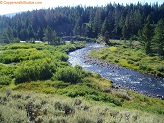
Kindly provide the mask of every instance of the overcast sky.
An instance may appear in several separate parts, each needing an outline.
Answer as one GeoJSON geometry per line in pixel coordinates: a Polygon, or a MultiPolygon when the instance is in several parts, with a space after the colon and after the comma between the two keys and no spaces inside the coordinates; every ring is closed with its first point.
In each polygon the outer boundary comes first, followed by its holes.
{"type": "MultiPolygon", "coordinates": [[[[123,3],[124,5],[131,3],[137,4],[138,0],[0,0],[0,15],[2,15],[12,13],[18,12],[31,10],[38,9],[53,7],[60,6],[72,6],[81,5],[85,6],[83,5],[90,6],[95,6],[99,5],[97,6],[105,5],[111,2],[112,3],[118,3],[122,4],[123,3]],[[29,2],[27,1],[36,2],[42,2],[42,4],[33,4],[35,5],[29,4],[12,4],[10,5],[6,3],[10,2],[14,2],[15,1],[19,2],[20,1],[24,1],[29,2]]],[[[139,2],[143,4],[147,2],[148,4],[153,3],[159,2],[158,3],[158,4],[162,4],[163,2],[163,0],[144,0],[146,1],[139,0],[139,2]]]]}

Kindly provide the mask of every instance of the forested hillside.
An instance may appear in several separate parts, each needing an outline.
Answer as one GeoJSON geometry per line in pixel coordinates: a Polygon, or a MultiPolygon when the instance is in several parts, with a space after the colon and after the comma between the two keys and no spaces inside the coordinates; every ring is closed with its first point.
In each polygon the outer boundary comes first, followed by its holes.
{"type": "Polygon", "coordinates": [[[66,7],[59,7],[46,9],[36,10],[25,12],[20,13],[15,15],[14,17],[10,17],[0,16],[0,34],[1,38],[0,42],[3,43],[17,42],[20,40],[28,40],[32,39],[39,40],[47,40],[50,38],[55,38],[57,34],[58,37],[69,36],[73,36],[77,35],[92,38],[96,38],[100,35],[104,35],[107,30],[109,33],[109,37],[114,39],[118,39],[122,38],[127,39],[131,38],[135,39],[136,35],[138,35],[139,30],[142,30],[147,21],[145,20],[149,20],[149,24],[152,26],[153,30],[160,19],[164,19],[164,3],[158,6],[158,3],[150,5],[146,2],[144,5],[140,3],[136,4],[129,4],[125,5],[117,4],[111,4],[111,3],[104,6],[88,7],[84,6],[66,7]],[[46,32],[52,33],[53,31],[53,36],[48,38],[46,32]]]}

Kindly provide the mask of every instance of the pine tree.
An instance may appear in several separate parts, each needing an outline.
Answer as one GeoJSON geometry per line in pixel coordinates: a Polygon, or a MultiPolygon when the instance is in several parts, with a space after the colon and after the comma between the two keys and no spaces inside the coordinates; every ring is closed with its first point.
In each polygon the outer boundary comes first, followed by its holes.
{"type": "Polygon", "coordinates": [[[109,21],[110,20],[106,17],[104,22],[103,22],[101,30],[101,33],[104,37],[105,32],[108,31],[109,33],[110,28],[109,21]]]}
{"type": "Polygon", "coordinates": [[[12,42],[14,39],[13,32],[11,27],[8,27],[6,32],[9,42],[12,42]]]}
{"type": "Polygon", "coordinates": [[[3,43],[7,43],[7,44],[11,43],[9,38],[5,30],[1,35],[1,40],[0,38],[2,44],[3,43]]]}
{"type": "Polygon", "coordinates": [[[155,34],[153,38],[154,39],[154,43],[155,49],[156,49],[158,54],[163,55],[164,55],[164,20],[162,19],[160,19],[157,24],[156,28],[155,29],[155,33],[154,31],[155,34]]]}
{"type": "Polygon", "coordinates": [[[73,30],[74,35],[80,35],[81,34],[81,30],[80,23],[81,23],[80,19],[78,19],[75,24],[75,26],[73,30]]]}
{"type": "Polygon", "coordinates": [[[152,39],[153,35],[153,31],[152,27],[150,23],[149,17],[148,17],[145,24],[143,29],[141,33],[140,34],[141,43],[144,47],[144,49],[146,53],[146,54],[150,54],[151,52],[152,39]]]}
{"type": "Polygon", "coordinates": [[[44,31],[44,35],[43,40],[48,42],[48,44],[50,44],[55,45],[57,40],[56,34],[54,30],[53,32],[52,30],[48,25],[47,27],[44,31]]]}
{"type": "Polygon", "coordinates": [[[139,10],[136,10],[133,14],[133,21],[134,21],[133,25],[134,29],[133,27],[133,33],[136,34],[137,34],[138,30],[141,29],[142,25],[142,18],[141,14],[139,10]]]}
{"type": "Polygon", "coordinates": [[[101,20],[101,11],[102,10],[98,9],[95,14],[93,25],[94,38],[95,37],[97,37],[100,32],[101,34],[101,23],[102,25],[101,20]]]}
{"type": "Polygon", "coordinates": [[[122,29],[122,36],[124,40],[128,37],[128,31],[126,26],[125,23],[122,29]]]}

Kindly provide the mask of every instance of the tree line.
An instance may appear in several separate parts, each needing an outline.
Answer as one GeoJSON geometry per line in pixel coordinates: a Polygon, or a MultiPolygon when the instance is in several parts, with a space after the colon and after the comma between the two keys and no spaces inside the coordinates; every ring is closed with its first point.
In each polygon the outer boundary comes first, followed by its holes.
{"type": "MultiPolygon", "coordinates": [[[[52,43],[59,44],[61,40],[57,37],[69,36],[73,36],[77,35],[92,38],[98,38],[101,34],[103,37],[107,31],[110,38],[115,39],[135,39],[138,35],[143,38],[144,32],[146,27],[144,26],[148,23],[148,19],[152,30],[152,35],[156,34],[156,40],[157,38],[157,29],[154,31],[157,24],[159,20],[163,21],[164,17],[164,3],[158,6],[158,3],[150,4],[146,3],[142,4],[138,2],[137,4],[128,4],[124,5],[120,4],[112,4],[110,3],[105,6],[98,6],[94,7],[90,6],[80,6],[80,5],[73,7],[68,6],[66,7],[60,7],[45,9],[36,10],[19,13],[12,17],[0,16],[0,42],[3,43],[17,42],[19,40],[31,40],[29,39],[51,41],[56,40],[52,43]],[[142,37],[141,35],[142,32],[142,37]]],[[[147,50],[149,53],[149,47],[150,43],[146,42],[148,43],[144,45],[148,45],[147,50]]]]}

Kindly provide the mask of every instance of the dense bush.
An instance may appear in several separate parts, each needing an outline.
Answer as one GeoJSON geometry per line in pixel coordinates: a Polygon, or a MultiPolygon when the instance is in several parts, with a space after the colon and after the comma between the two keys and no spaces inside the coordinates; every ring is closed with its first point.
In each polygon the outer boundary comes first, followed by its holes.
{"type": "Polygon", "coordinates": [[[33,48],[29,49],[22,49],[10,50],[6,50],[1,53],[0,54],[0,62],[3,63],[8,64],[14,62],[18,62],[26,60],[33,60],[43,58],[51,55],[50,54],[49,52],[45,50],[46,51],[39,51],[33,48]]]}
{"type": "Polygon", "coordinates": [[[65,63],[68,59],[68,58],[67,54],[59,52],[54,52],[54,59],[56,60],[65,61],[65,63]]]}
{"type": "Polygon", "coordinates": [[[81,67],[77,66],[73,67],[73,68],[68,66],[67,67],[61,68],[59,68],[53,78],[59,80],[66,82],[71,82],[73,84],[77,84],[75,83],[81,82],[82,78],[86,77],[85,76],[85,73],[82,69],[81,67]]]}
{"type": "Polygon", "coordinates": [[[0,76],[3,76],[4,75],[13,77],[14,71],[16,68],[16,66],[14,65],[7,66],[7,65],[0,64],[0,76]]]}
{"type": "Polygon", "coordinates": [[[39,80],[39,79],[41,80],[50,79],[55,71],[56,71],[56,67],[54,63],[51,62],[51,59],[45,58],[44,59],[34,60],[35,61],[31,60],[24,62],[22,62],[19,67],[15,70],[15,80],[16,84],[29,81],[39,80]]]}
{"type": "Polygon", "coordinates": [[[0,85],[9,85],[12,81],[11,77],[7,76],[0,76],[0,85]]]}
{"type": "MultiPolygon", "coordinates": [[[[16,44],[12,44],[1,46],[2,51],[0,53],[0,63],[4,63],[0,65],[0,75],[2,80],[3,76],[8,76],[12,79],[15,78],[15,80],[16,84],[29,81],[28,82],[37,80],[41,80],[50,79],[55,72],[58,67],[59,72],[63,70],[60,70],[60,68],[64,68],[63,69],[67,66],[69,66],[67,62],[68,58],[66,52],[84,46],[84,44],[76,43],[72,44],[68,43],[66,45],[52,46],[42,43],[38,44],[22,43],[14,43],[16,44]]],[[[80,76],[78,80],[80,80],[82,76],[80,76]]],[[[76,72],[78,71],[76,68],[76,72]]],[[[3,83],[4,83],[4,79],[3,79],[3,83]]],[[[80,74],[80,73],[81,72],[77,73],[80,74]]]]}
{"type": "Polygon", "coordinates": [[[142,62],[139,64],[139,68],[142,70],[146,70],[147,68],[147,63],[142,62]]]}
{"type": "Polygon", "coordinates": [[[156,69],[159,71],[164,73],[164,65],[160,64],[157,66],[156,65],[156,69]]]}
{"type": "Polygon", "coordinates": [[[87,99],[96,101],[100,101],[105,102],[112,103],[118,106],[121,106],[122,104],[123,103],[119,100],[114,98],[108,94],[106,93],[101,92],[98,90],[90,87],[84,86],[86,85],[82,85],[78,84],[80,85],[75,85],[69,86],[64,89],[62,89],[58,90],[58,93],[66,95],[70,97],[77,97],[81,96],[86,98],[87,99]]]}

